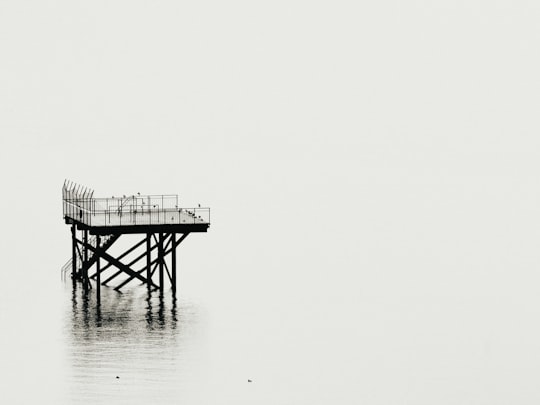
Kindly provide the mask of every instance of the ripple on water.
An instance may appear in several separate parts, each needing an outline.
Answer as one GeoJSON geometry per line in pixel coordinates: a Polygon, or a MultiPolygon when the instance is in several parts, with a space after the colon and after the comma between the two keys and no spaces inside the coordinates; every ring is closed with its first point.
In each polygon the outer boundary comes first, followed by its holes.
{"type": "Polygon", "coordinates": [[[100,306],[96,301],[95,294],[85,294],[80,287],[72,290],[70,285],[66,283],[66,301],[72,301],[68,304],[64,321],[64,343],[69,367],[70,403],[157,403],[175,403],[181,398],[185,385],[189,385],[191,374],[197,360],[196,339],[199,329],[200,314],[196,304],[183,300],[174,300],[170,294],[161,299],[158,292],[149,294],[145,288],[135,288],[121,294],[109,288],[102,288],[100,306]]]}

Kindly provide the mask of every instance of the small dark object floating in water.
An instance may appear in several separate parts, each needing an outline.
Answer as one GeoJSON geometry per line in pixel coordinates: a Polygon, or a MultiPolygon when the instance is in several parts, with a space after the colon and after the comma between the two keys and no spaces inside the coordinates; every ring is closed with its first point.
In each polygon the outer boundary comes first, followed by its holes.
{"type": "Polygon", "coordinates": [[[116,375],[116,379],[119,379],[121,377],[117,376],[116,375]]]}
{"type": "Polygon", "coordinates": [[[252,383],[251,382],[253,381],[249,379],[248,378],[248,382],[252,383]]]}

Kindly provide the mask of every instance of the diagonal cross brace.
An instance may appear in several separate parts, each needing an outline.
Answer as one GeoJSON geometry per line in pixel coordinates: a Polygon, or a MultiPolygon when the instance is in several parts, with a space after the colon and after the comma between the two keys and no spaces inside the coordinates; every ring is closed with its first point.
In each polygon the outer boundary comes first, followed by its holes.
{"type": "MultiPolygon", "coordinates": [[[[189,234],[189,232],[188,232],[184,234],[175,242],[175,243],[173,247],[165,251],[163,255],[163,259],[168,254],[180,244],[189,234]]],[[[115,287],[115,290],[118,290],[135,278],[136,278],[136,276],[132,276],[122,282],[119,286],[115,287]]],[[[146,271],[147,267],[145,266],[140,270],[135,273],[139,274],[139,275],[146,271]]],[[[149,264],[152,265],[160,260],[160,258],[156,258],[149,264]]]]}
{"type": "MultiPolygon", "coordinates": [[[[126,251],[118,257],[119,261],[121,259],[130,253],[138,247],[143,243],[145,242],[144,238],[143,240],[139,242],[126,251]]],[[[104,267],[102,270],[106,270],[107,268],[111,266],[111,264],[110,263],[105,266],[104,267]]]]}
{"type": "MultiPolygon", "coordinates": [[[[113,235],[109,240],[100,247],[105,251],[109,249],[120,236],[121,235],[113,235]]],[[[82,269],[86,269],[87,270],[91,268],[93,264],[97,261],[97,256],[94,254],[88,261],[84,262],[83,261],[83,265],[82,269]]],[[[89,278],[94,278],[97,274],[98,273],[96,273],[89,278]]],[[[102,268],[101,273],[103,270],[102,268]]]]}
{"type": "Polygon", "coordinates": [[[114,266],[123,271],[132,277],[137,278],[145,283],[150,282],[151,285],[156,288],[160,288],[155,284],[150,280],[148,280],[138,273],[134,271],[129,267],[121,262],[120,261],[101,249],[97,249],[93,246],[89,244],[85,244],[81,241],[77,239],[77,242],[89,249],[96,255],[98,255],[102,258],[113,264],[114,266]]]}
{"type": "MultiPolygon", "coordinates": [[[[144,240],[140,242],[139,242],[123,253],[119,256],[118,255],[117,259],[120,260],[141,245],[145,240],[144,240]]],[[[101,274],[113,264],[109,263],[103,267],[100,272],[101,274]]],[[[97,275],[97,273],[95,273],[89,278],[94,279],[97,275]]],[[[131,263],[127,265],[129,266],[135,262],[131,262],[131,263]]],[[[120,272],[117,273],[120,274],[120,272]]],[[[105,283],[106,282],[102,283],[105,284],[105,283]]]]}
{"type": "MultiPolygon", "coordinates": [[[[140,255],[127,264],[128,268],[134,264],[146,256],[146,252],[140,255]]],[[[105,285],[110,281],[120,275],[122,271],[120,270],[115,273],[104,281],[102,284],[105,285]]],[[[150,251],[155,250],[158,246],[159,245],[155,245],[151,247],[150,251]]],[[[120,259],[121,257],[117,258],[120,259]]]]}
{"type": "MultiPolygon", "coordinates": [[[[119,291],[122,287],[128,283],[133,280],[134,277],[129,277],[128,279],[124,280],[121,284],[116,287],[114,288],[119,291]]],[[[156,258],[150,262],[150,267],[154,264],[158,265],[160,260],[162,260],[158,257],[156,258]]],[[[150,250],[154,250],[154,249],[159,247],[159,243],[156,239],[154,235],[153,234],[156,245],[155,243],[150,250]]],[[[135,271],[140,274],[141,274],[145,271],[146,271],[148,266],[144,266],[141,270],[135,271]]],[[[140,258],[146,256],[146,253],[143,253],[140,258]]],[[[166,238],[169,238],[169,242],[171,239],[167,235],[166,238]]],[[[166,254],[166,252],[163,256],[163,258],[166,254]]],[[[170,243],[167,244],[167,245],[168,246],[170,243]]],[[[114,274],[113,277],[115,276],[114,274]]]]}

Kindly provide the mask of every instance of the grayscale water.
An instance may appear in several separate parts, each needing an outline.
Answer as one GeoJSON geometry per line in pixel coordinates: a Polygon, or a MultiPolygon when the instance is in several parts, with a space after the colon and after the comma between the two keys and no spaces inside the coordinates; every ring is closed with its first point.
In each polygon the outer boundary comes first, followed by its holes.
{"type": "Polygon", "coordinates": [[[104,288],[99,306],[94,296],[86,293],[80,287],[74,290],[69,282],[64,293],[70,302],[65,302],[66,308],[64,319],[64,345],[70,369],[68,382],[70,403],[110,403],[120,399],[126,403],[172,403],[174,398],[185,398],[199,360],[194,355],[198,344],[196,340],[201,338],[199,308],[193,303],[161,297],[157,294],[147,293],[145,288],[133,289],[121,294],[109,288],[104,288]]]}
{"type": "MultiPolygon", "coordinates": [[[[540,101],[539,6],[534,0],[400,1],[151,1],[1,0],[0,9],[0,404],[72,404],[397,405],[527,405],[540,403],[540,101]],[[104,288],[101,305],[60,280],[60,268],[71,255],[70,232],[62,217],[61,188],[65,178],[95,189],[95,197],[178,194],[181,207],[211,207],[210,232],[188,236],[178,249],[178,300],[175,304],[168,289],[161,301],[133,282],[120,294],[104,288]]],[[[129,237],[116,242],[127,250],[129,237]]]]}

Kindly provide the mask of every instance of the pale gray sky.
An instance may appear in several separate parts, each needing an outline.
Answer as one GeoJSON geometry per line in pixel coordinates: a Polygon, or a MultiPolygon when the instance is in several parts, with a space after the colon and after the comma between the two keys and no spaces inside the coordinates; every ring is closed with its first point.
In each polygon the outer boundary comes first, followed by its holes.
{"type": "MultiPolygon", "coordinates": [[[[209,307],[217,363],[248,364],[265,376],[268,404],[290,397],[292,403],[526,404],[540,401],[540,329],[535,322],[539,311],[540,223],[538,190],[540,109],[539,4],[533,1],[275,1],[271,2],[91,1],[4,1],[0,1],[0,161],[3,216],[1,238],[4,276],[13,282],[1,285],[0,315],[7,325],[20,325],[4,337],[2,351],[13,368],[19,361],[10,349],[23,329],[29,333],[41,322],[45,341],[53,342],[56,324],[42,320],[61,309],[55,298],[58,268],[69,255],[69,232],[61,220],[60,188],[65,177],[89,186],[100,196],[134,193],[178,193],[188,207],[200,203],[211,207],[213,223],[208,235],[195,235],[184,248],[186,294],[209,307]],[[28,253],[24,237],[30,233],[47,241],[28,253]]],[[[1,389],[12,394],[27,386],[2,369],[1,389]]],[[[37,379],[49,373],[46,366],[27,360],[37,379]]]]}

